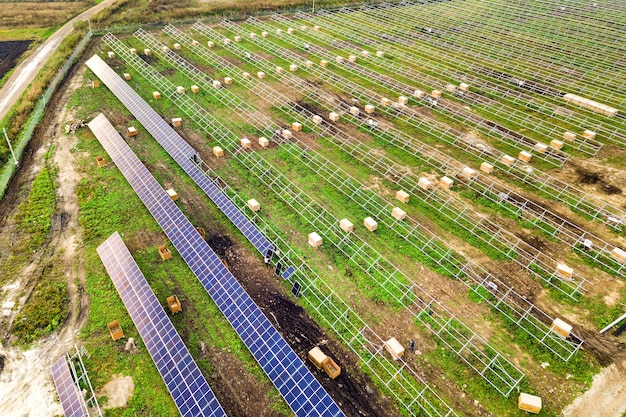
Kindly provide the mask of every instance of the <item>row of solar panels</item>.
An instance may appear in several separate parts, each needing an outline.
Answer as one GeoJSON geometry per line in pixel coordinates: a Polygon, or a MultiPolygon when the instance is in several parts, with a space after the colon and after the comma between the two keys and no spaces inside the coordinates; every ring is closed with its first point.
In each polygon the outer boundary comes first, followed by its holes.
{"type": "MultiPolygon", "coordinates": [[[[295,413],[300,416],[320,415],[329,416],[344,415],[248,295],[195,230],[102,114],[88,124],[178,250],[215,301],[295,413]]],[[[179,410],[182,415],[226,415],[221,407],[128,251],[117,232],[97,249],[125,305],[179,410]]],[[[265,257],[266,261],[273,255],[273,246],[204,173],[195,163],[195,151],[99,57],[95,56],[88,61],[88,65],[128,108],[146,128],[265,257]]],[[[72,378],[59,360],[52,369],[60,400],[66,416],[86,415],[86,407],[72,378]]],[[[276,269],[277,275],[287,278],[296,270],[290,265],[283,271],[279,262],[276,269]]]]}
{"type": "Polygon", "coordinates": [[[73,377],[68,364],[68,359],[67,355],[62,355],[50,368],[58,395],[65,417],[86,417],[90,416],[86,403],[82,394],[73,377]]]}
{"type": "Polygon", "coordinates": [[[168,195],[104,116],[100,115],[91,122],[89,126],[119,169],[159,224],[185,261],[225,316],[297,416],[342,416],[342,412],[332,399],[249,296],[168,195]]]}
{"type": "Polygon", "coordinates": [[[262,234],[258,230],[199,168],[192,160],[196,155],[196,151],[117,74],[99,57],[99,56],[95,55],[87,61],[87,65],[158,142],[179,165],[196,183],[218,207],[247,238],[264,257],[273,247],[267,238],[262,234]]]}
{"type": "MultiPolygon", "coordinates": [[[[227,416],[173,325],[118,233],[116,232],[98,247],[97,251],[146,347],[182,416],[227,416]]],[[[102,130],[99,134],[107,135],[102,130]]]]}

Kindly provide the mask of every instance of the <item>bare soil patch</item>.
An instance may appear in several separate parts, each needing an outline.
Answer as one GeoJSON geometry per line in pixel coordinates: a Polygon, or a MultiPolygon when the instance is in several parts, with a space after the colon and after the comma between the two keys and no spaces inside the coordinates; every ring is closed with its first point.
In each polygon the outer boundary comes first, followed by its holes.
{"type": "MultiPolygon", "coordinates": [[[[69,291],[68,318],[60,331],[45,338],[26,351],[9,345],[6,337],[0,349],[0,355],[5,357],[5,367],[0,377],[0,397],[5,399],[0,405],[0,416],[47,416],[61,414],[60,406],[56,399],[56,393],[49,371],[51,364],[61,355],[71,349],[75,342],[79,331],[87,317],[88,302],[85,292],[80,289],[84,286],[85,272],[82,262],[81,235],[78,223],[78,208],[76,196],[76,186],[80,176],[74,168],[75,157],[72,152],[75,137],[62,135],[62,127],[70,116],[64,109],[65,103],[82,78],[72,76],[79,72],[75,69],[51,101],[49,109],[26,150],[20,167],[0,204],[0,235],[14,230],[12,218],[16,208],[27,193],[22,192],[41,169],[40,157],[51,143],[57,147],[53,160],[58,169],[58,211],[54,218],[51,233],[41,249],[33,254],[29,263],[32,267],[23,268],[13,281],[18,287],[9,293],[31,289],[39,276],[37,266],[52,262],[62,263],[69,291]]],[[[22,300],[11,307],[9,320],[5,322],[10,333],[10,318],[15,316],[26,300],[22,300]]],[[[10,233],[17,240],[21,236],[10,233]]],[[[11,257],[10,251],[3,256],[11,257]]]]}
{"type": "Polygon", "coordinates": [[[113,375],[111,379],[100,389],[96,393],[97,397],[106,396],[107,400],[102,406],[103,409],[118,408],[122,408],[126,406],[134,391],[135,385],[131,376],[113,375]]]}
{"type": "Polygon", "coordinates": [[[290,296],[286,296],[278,278],[273,275],[273,269],[267,267],[255,256],[251,256],[247,250],[227,236],[219,235],[208,236],[208,242],[220,257],[225,260],[231,271],[258,305],[264,312],[298,355],[306,364],[347,415],[360,416],[389,416],[398,415],[391,401],[372,389],[374,385],[370,379],[359,371],[356,356],[323,331],[290,296]],[[313,366],[306,358],[308,350],[318,345],[323,345],[325,350],[342,368],[342,373],[336,380],[330,380],[324,373],[313,366]]]}
{"type": "Polygon", "coordinates": [[[0,42],[0,80],[9,71],[13,68],[19,58],[28,48],[32,41],[33,40],[18,40],[14,41],[10,41],[0,42]]]}
{"type": "Polygon", "coordinates": [[[626,395],[626,383],[624,363],[620,364],[613,364],[603,370],[594,377],[591,388],[584,394],[574,400],[568,407],[563,410],[563,417],[586,417],[590,416],[601,417],[621,417],[626,410],[626,402],[623,400],[626,395]]]}

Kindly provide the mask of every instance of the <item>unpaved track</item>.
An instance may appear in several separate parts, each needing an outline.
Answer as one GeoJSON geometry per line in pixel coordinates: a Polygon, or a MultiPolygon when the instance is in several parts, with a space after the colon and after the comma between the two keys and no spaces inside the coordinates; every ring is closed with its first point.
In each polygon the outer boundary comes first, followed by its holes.
{"type": "Polygon", "coordinates": [[[58,48],[61,43],[72,31],[75,23],[86,20],[96,13],[114,3],[117,0],[104,0],[103,2],[83,12],[69,21],[31,53],[31,55],[18,65],[0,91],[0,121],[4,118],[26,88],[32,81],[43,66],[52,55],[58,48]]]}
{"type": "Polygon", "coordinates": [[[585,393],[579,397],[569,406],[563,410],[563,416],[568,417],[621,417],[626,411],[626,390],[625,373],[626,362],[619,364],[613,364],[603,370],[593,378],[592,387],[585,393]]]}
{"type": "MultiPolygon", "coordinates": [[[[46,150],[51,144],[56,146],[53,162],[58,168],[58,210],[53,221],[52,233],[46,248],[42,249],[43,256],[63,263],[69,294],[68,318],[60,331],[40,341],[31,349],[24,351],[19,347],[8,346],[0,346],[0,355],[5,356],[5,368],[0,374],[0,417],[46,417],[62,414],[49,369],[53,362],[66,352],[72,350],[78,334],[87,317],[88,301],[85,289],[85,275],[81,242],[82,236],[78,221],[78,208],[76,190],[80,175],[76,169],[73,147],[77,140],[74,135],[66,135],[62,133],[64,124],[71,117],[63,108],[69,96],[80,83],[84,70],[74,72],[74,77],[65,90],[60,100],[56,100],[49,111],[56,116],[50,120],[49,126],[40,133],[47,138],[40,146],[46,150]]],[[[32,277],[32,268],[25,268],[20,276],[14,278],[19,286],[26,285],[32,277]]],[[[33,159],[31,170],[38,171],[42,166],[33,159]]],[[[37,175],[28,171],[27,175],[37,175]]],[[[6,223],[0,229],[7,228],[6,223]]],[[[30,261],[36,263],[36,258],[30,261]]],[[[7,294],[0,294],[3,298],[7,294]]]]}

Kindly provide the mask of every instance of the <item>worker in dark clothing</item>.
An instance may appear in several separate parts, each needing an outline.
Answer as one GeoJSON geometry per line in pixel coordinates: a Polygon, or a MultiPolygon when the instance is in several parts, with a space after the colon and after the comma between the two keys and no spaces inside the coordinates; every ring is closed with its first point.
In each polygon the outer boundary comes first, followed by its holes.
{"type": "Polygon", "coordinates": [[[415,343],[414,340],[411,340],[409,346],[410,344],[410,348],[411,352],[414,352],[415,347],[415,343]]]}

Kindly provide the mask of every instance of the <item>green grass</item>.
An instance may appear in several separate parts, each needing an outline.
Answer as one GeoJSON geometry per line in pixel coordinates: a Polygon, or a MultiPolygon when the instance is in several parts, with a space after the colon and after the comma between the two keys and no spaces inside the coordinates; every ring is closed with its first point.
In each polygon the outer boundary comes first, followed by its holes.
{"type": "Polygon", "coordinates": [[[52,147],[44,157],[44,165],[32,184],[28,197],[18,206],[18,212],[15,217],[15,222],[19,230],[29,235],[30,238],[24,250],[33,251],[38,249],[48,237],[52,223],[52,217],[57,209],[57,196],[56,192],[57,182],[56,178],[57,168],[53,166],[49,159],[54,151],[52,147]]]}
{"type": "Polygon", "coordinates": [[[38,339],[51,333],[59,328],[65,321],[68,315],[68,304],[69,298],[67,285],[64,279],[64,272],[55,262],[40,267],[41,275],[37,278],[38,282],[23,308],[16,317],[13,326],[12,332],[18,344],[28,345],[38,339]]]}

